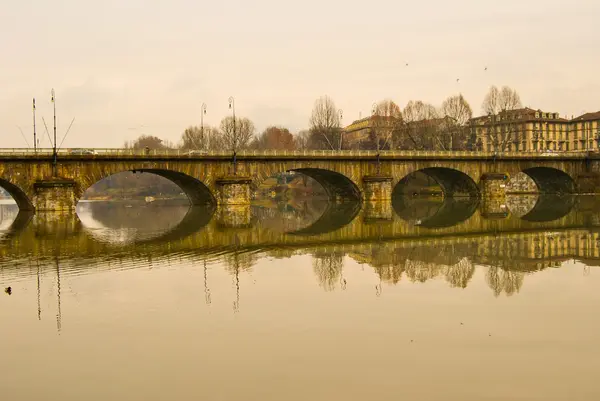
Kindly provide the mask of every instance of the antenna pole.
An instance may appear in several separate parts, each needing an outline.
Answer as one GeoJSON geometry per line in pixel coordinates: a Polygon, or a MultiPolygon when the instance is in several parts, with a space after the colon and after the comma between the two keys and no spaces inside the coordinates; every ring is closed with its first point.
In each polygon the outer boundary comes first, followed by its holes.
{"type": "Polygon", "coordinates": [[[55,96],[55,92],[53,88],[51,94],[52,95],[51,100],[53,104],[54,114],[54,132],[53,153],[53,157],[54,175],[56,176],[57,154],[57,149],[56,145],[57,145],[56,123],[56,113],[55,96]]]}
{"type": "Polygon", "coordinates": [[[36,130],[36,109],[35,98],[33,98],[33,132],[34,152],[37,151],[37,147],[36,130]]]}

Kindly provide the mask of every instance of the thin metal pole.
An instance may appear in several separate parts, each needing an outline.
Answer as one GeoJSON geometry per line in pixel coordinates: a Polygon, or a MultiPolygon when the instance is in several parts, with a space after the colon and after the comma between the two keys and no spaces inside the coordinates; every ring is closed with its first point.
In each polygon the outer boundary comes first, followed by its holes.
{"type": "Polygon", "coordinates": [[[206,104],[204,103],[202,103],[201,108],[201,137],[202,145],[204,149],[202,150],[207,150],[206,142],[204,136],[204,127],[203,118],[206,113],[206,104]]]}
{"type": "Polygon", "coordinates": [[[236,123],[235,110],[235,100],[232,96],[229,99],[229,106],[232,110],[233,120],[233,175],[237,175],[237,159],[236,155],[237,147],[236,123]]]}
{"type": "Polygon", "coordinates": [[[33,98],[33,126],[34,152],[37,151],[36,129],[36,109],[35,98],[33,98]]]}
{"type": "Polygon", "coordinates": [[[56,114],[55,93],[54,89],[53,88],[51,93],[52,95],[51,99],[53,104],[54,116],[54,124],[53,131],[54,135],[53,150],[53,158],[54,176],[56,176],[57,170],[56,172],[57,158],[57,146],[56,148],[57,143],[56,114]]]}

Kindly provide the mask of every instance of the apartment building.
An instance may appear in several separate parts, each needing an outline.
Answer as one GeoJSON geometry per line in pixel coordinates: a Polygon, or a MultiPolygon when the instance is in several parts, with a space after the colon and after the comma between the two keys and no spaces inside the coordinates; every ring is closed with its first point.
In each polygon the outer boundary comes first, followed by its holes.
{"type": "Polygon", "coordinates": [[[570,120],[560,117],[558,113],[526,108],[503,111],[495,115],[477,117],[470,120],[471,135],[475,143],[475,150],[486,151],[563,151],[598,150],[600,142],[600,112],[588,113],[570,120]]]}

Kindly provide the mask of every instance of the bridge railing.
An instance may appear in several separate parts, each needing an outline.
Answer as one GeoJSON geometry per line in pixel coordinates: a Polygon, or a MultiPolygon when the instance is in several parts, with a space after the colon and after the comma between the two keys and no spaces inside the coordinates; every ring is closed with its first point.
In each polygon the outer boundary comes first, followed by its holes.
{"type": "MultiPolygon", "coordinates": [[[[431,151],[405,150],[383,151],[378,152],[373,150],[288,150],[242,150],[235,153],[240,157],[284,157],[288,158],[301,157],[317,158],[342,157],[348,158],[363,157],[377,157],[378,153],[382,159],[404,157],[423,157],[432,159],[439,158],[466,158],[473,157],[480,158],[484,157],[495,158],[522,158],[539,157],[558,158],[571,157],[584,158],[593,152],[583,151],[557,152],[491,152],[469,151],[431,151]]],[[[233,152],[229,150],[217,151],[186,150],[178,149],[154,149],[150,150],[140,149],[108,148],[71,148],[57,150],[58,156],[79,156],[88,158],[101,157],[175,157],[187,158],[220,157],[232,157],[233,152]]],[[[0,157],[51,157],[53,153],[53,148],[40,148],[35,150],[30,148],[0,148],[0,157]]]]}

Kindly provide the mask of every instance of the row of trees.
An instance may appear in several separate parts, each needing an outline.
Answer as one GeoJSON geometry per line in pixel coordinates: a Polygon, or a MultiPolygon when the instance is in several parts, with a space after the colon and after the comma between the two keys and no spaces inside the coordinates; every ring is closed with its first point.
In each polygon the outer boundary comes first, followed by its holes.
{"type": "MultiPolygon", "coordinates": [[[[158,149],[165,148],[178,148],[188,150],[225,150],[237,151],[245,149],[269,149],[292,150],[315,149],[335,150],[350,149],[379,150],[399,149],[434,150],[472,149],[476,148],[475,139],[468,125],[473,116],[472,107],[461,93],[445,99],[439,107],[419,100],[411,100],[402,108],[392,100],[384,100],[374,105],[365,128],[345,131],[342,125],[342,115],[331,98],[325,95],[316,100],[309,120],[309,129],[293,134],[285,127],[270,126],[257,136],[252,120],[242,117],[227,117],[222,119],[218,127],[206,126],[189,126],[183,133],[177,146],[153,136],[143,136],[132,142],[125,144],[125,147],[158,149]]],[[[493,116],[504,111],[522,107],[520,97],[514,89],[506,86],[500,89],[492,85],[481,106],[484,115],[493,116]]]]}

